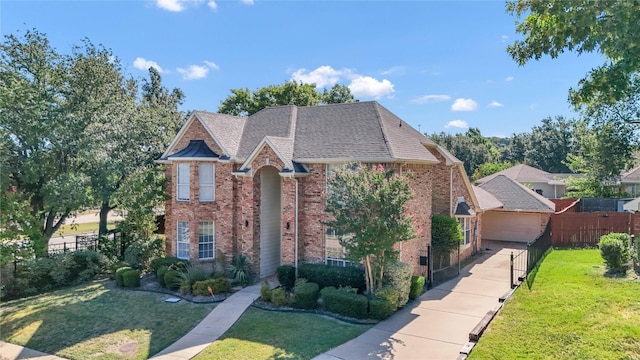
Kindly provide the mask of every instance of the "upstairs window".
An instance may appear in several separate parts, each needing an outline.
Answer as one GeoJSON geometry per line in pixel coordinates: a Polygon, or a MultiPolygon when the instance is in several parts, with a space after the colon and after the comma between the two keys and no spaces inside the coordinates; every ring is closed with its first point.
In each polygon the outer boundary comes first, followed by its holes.
{"type": "Polygon", "coordinates": [[[177,175],[177,201],[190,201],[190,163],[179,163],[177,167],[178,170],[177,175]]]}
{"type": "Polygon", "coordinates": [[[213,163],[200,163],[199,166],[199,200],[202,202],[207,202],[214,201],[215,197],[214,193],[215,185],[215,169],[213,163]]]}

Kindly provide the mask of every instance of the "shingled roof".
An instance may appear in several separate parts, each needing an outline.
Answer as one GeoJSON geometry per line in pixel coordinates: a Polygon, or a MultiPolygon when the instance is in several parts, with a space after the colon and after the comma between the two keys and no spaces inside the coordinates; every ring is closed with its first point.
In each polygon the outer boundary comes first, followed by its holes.
{"type": "Polygon", "coordinates": [[[621,175],[621,183],[640,183],[640,167],[637,167],[625,173],[621,175]]]}
{"type": "Polygon", "coordinates": [[[541,212],[555,212],[555,204],[549,200],[540,195],[516,181],[504,175],[496,175],[491,179],[477,186],[494,196],[502,205],[501,210],[514,211],[541,212]]]}
{"type": "MultiPolygon", "coordinates": [[[[385,162],[403,161],[425,163],[438,163],[437,159],[426,147],[438,147],[434,142],[419,132],[375,101],[344,104],[334,104],[318,106],[300,107],[293,105],[266,108],[248,117],[241,117],[197,111],[189,121],[199,120],[213,139],[220,147],[225,155],[235,162],[244,163],[265,140],[284,158],[286,164],[348,162],[346,161],[385,162]]],[[[163,159],[180,149],[171,148],[178,142],[174,141],[164,154],[163,159]]]]}

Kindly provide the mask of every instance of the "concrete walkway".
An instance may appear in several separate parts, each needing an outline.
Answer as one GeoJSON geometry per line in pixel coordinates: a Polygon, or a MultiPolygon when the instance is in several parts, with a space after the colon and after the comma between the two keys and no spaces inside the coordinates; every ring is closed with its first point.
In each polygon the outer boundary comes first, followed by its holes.
{"type": "Polygon", "coordinates": [[[245,311],[260,295],[261,282],[260,283],[244,288],[231,296],[215,307],[213,311],[206,317],[192,330],[177,341],[154,356],[150,359],[165,360],[190,359],[194,357],[222,335],[236,322],[245,311]]]}
{"type": "Polygon", "coordinates": [[[518,251],[524,248],[524,244],[493,242],[483,242],[483,248],[490,248],[482,256],[462,270],[460,276],[442,284],[426,292],[415,302],[374,327],[360,336],[317,357],[313,360],[401,359],[406,360],[419,359],[442,360],[453,360],[458,357],[462,348],[469,340],[469,333],[487,313],[499,304],[498,299],[510,290],[509,279],[509,255],[511,251],[518,251]]]}
{"type": "Polygon", "coordinates": [[[0,360],[13,360],[20,359],[43,360],[65,360],[65,359],[52,355],[9,343],[0,341],[0,360]]]}

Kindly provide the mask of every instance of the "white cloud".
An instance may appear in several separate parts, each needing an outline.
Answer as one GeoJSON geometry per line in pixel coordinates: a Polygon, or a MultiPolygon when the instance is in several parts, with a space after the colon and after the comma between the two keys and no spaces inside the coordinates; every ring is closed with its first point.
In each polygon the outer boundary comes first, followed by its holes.
{"type": "Polygon", "coordinates": [[[420,104],[438,102],[450,100],[452,98],[448,95],[440,94],[433,94],[431,95],[426,95],[418,97],[413,99],[412,102],[420,104]]]}
{"type": "Polygon", "coordinates": [[[396,73],[403,73],[405,69],[405,67],[401,66],[394,66],[390,68],[381,72],[382,75],[388,75],[396,73]]]}
{"type": "Polygon", "coordinates": [[[191,65],[187,69],[177,68],[177,71],[182,75],[184,80],[195,80],[207,77],[206,76],[209,71],[209,68],[205,66],[191,65]]]}
{"type": "MultiPolygon", "coordinates": [[[[180,12],[184,10],[189,6],[198,6],[203,3],[204,0],[155,0],[155,4],[160,8],[169,11],[176,12],[180,12]]],[[[207,5],[211,8],[215,10],[217,8],[217,4],[215,4],[215,1],[211,0],[207,5]]]]}
{"type": "Polygon", "coordinates": [[[501,37],[501,41],[502,43],[506,42],[509,38],[509,36],[507,35],[502,35],[501,37]]]}
{"type": "Polygon", "coordinates": [[[385,79],[381,81],[368,76],[360,76],[351,81],[351,83],[347,86],[355,97],[368,97],[379,98],[383,96],[391,97],[394,92],[394,85],[389,80],[385,79]]]}
{"type": "Polygon", "coordinates": [[[299,69],[292,74],[292,79],[307,84],[315,83],[316,88],[323,88],[327,86],[332,86],[337,83],[344,75],[350,74],[350,70],[336,70],[329,66],[324,65],[310,72],[306,69],[299,69]]]}
{"type": "Polygon", "coordinates": [[[501,107],[505,106],[503,104],[498,102],[494,100],[489,104],[488,103],[488,107],[501,107]]]}
{"type": "Polygon", "coordinates": [[[214,1],[212,0],[207,2],[207,6],[213,10],[217,10],[217,3],[214,1]]]}
{"type": "Polygon", "coordinates": [[[477,104],[474,100],[470,99],[459,98],[454,101],[454,102],[451,107],[452,112],[453,111],[475,111],[477,108],[477,104]]]}
{"type": "Polygon", "coordinates": [[[207,61],[205,59],[204,63],[211,69],[215,70],[219,70],[219,67],[215,62],[207,61]]]}
{"type": "Polygon", "coordinates": [[[254,1],[252,0],[241,0],[242,3],[246,5],[254,5],[254,1]]]}
{"type": "Polygon", "coordinates": [[[163,73],[164,71],[155,61],[147,60],[141,57],[137,57],[134,61],[133,63],[134,67],[141,70],[145,70],[145,71],[152,67],[156,69],[158,72],[163,73]]]}
{"type": "Polygon", "coordinates": [[[469,127],[467,122],[463,120],[452,120],[445,125],[445,128],[458,128],[465,129],[469,127]]]}
{"type": "Polygon", "coordinates": [[[513,76],[509,76],[505,78],[505,81],[509,82],[514,80],[515,78],[513,76]]]}

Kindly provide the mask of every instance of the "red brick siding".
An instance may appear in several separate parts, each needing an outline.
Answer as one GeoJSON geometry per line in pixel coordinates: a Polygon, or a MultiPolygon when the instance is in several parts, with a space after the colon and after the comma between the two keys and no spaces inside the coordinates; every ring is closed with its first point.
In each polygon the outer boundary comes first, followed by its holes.
{"type": "Polygon", "coordinates": [[[193,119],[193,121],[187,130],[183,134],[183,136],[179,139],[174,148],[175,152],[179,151],[183,149],[188,145],[191,140],[204,140],[211,150],[215,151],[218,155],[222,155],[222,152],[220,148],[211,137],[207,131],[202,125],[198,119],[193,119]]]}

